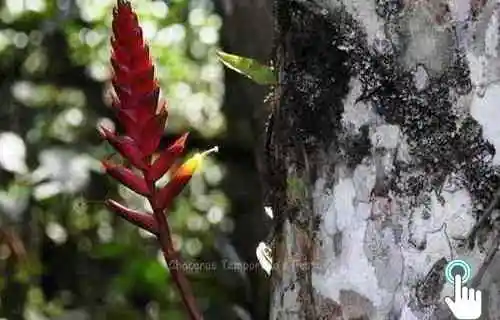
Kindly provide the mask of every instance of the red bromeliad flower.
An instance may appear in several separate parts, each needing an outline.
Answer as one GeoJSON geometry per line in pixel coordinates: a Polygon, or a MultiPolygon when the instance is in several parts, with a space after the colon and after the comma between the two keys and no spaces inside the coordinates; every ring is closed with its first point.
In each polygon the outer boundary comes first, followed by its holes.
{"type": "Polygon", "coordinates": [[[100,134],[136,170],[106,161],[102,162],[107,174],[135,192],[148,198],[153,209],[153,213],[142,212],[131,209],[113,200],[107,200],[108,207],[124,219],[156,235],[175,282],[178,287],[191,319],[201,319],[188,283],[182,271],[174,267],[180,265],[180,259],[173,247],[168,223],[165,213],[175,198],[189,181],[205,154],[218,150],[215,148],[195,155],[174,172],[170,181],[166,186],[159,188],[155,184],[172,166],[175,161],[180,158],[184,150],[187,134],[182,135],[174,143],[160,153],[154,160],[153,155],[159,146],[166,122],[168,113],[165,101],[160,101],[160,91],[148,47],[143,40],[142,31],[129,1],[118,0],[113,12],[113,29],[111,62],[114,72],[112,82],[115,93],[113,106],[117,119],[123,130],[122,136],[105,128],[100,128],[100,134]]]}

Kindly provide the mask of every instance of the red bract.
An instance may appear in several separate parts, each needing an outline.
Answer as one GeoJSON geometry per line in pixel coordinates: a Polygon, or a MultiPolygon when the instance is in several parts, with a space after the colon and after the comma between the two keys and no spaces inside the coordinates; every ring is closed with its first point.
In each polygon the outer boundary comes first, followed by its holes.
{"type": "MultiPolygon", "coordinates": [[[[197,154],[176,171],[171,180],[165,187],[158,189],[155,184],[172,166],[181,156],[184,150],[187,134],[183,135],[165,150],[160,150],[158,158],[153,159],[161,140],[168,114],[165,101],[160,101],[160,91],[148,47],[144,41],[137,17],[128,0],[118,0],[113,12],[113,20],[112,24],[113,34],[111,41],[112,51],[111,63],[113,71],[112,83],[114,88],[113,107],[118,122],[123,132],[122,136],[105,128],[100,128],[101,135],[133,168],[129,168],[106,161],[102,162],[107,174],[122,184],[139,194],[147,197],[153,209],[152,213],[141,212],[126,207],[113,200],[107,200],[106,205],[119,216],[133,224],[156,235],[158,239],[168,266],[182,266],[178,253],[174,251],[168,223],[165,212],[190,179],[206,152],[201,154],[197,154]]],[[[180,291],[181,296],[191,319],[202,319],[188,283],[182,270],[171,269],[172,278],[180,291]]]]}
{"type": "Polygon", "coordinates": [[[130,169],[123,167],[124,166],[114,164],[108,161],[102,161],[102,164],[107,174],[130,189],[141,195],[148,196],[150,195],[150,189],[144,178],[137,175],[130,169]]]}
{"type": "Polygon", "coordinates": [[[174,162],[177,158],[183,152],[188,134],[186,133],[178,139],[168,148],[161,152],[158,158],[153,162],[151,167],[148,173],[147,179],[156,180],[163,176],[172,166],[174,162]]]}
{"type": "Polygon", "coordinates": [[[107,200],[106,205],[117,214],[121,217],[130,222],[140,227],[145,230],[150,232],[158,236],[158,229],[157,222],[151,214],[142,212],[128,208],[113,200],[107,200]]]}
{"type": "Polygon", "coordinates": [[[138,147],[133,139],[127,136],[118,136],[114,133],[105,128],[100,128],[102,137],[108,141],[113,147],[117,151],[125,158],[129,160],[131,164],[140,169],[147,169],[144,155],[138,147]]]}

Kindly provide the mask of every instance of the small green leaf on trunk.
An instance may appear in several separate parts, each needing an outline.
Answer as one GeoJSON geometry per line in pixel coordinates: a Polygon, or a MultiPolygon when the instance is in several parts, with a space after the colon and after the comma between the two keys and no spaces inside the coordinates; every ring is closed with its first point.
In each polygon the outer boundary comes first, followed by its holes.
{"type": "Polygon", "coordinates": [[[257,83],[261,85],[271,85],[277,83],[277,77],[272,67],[264,65],[253,59],[239,56],[223,52],[218,50],[217,55],[220,61],[227,67],[247,77],[257,83]]]}

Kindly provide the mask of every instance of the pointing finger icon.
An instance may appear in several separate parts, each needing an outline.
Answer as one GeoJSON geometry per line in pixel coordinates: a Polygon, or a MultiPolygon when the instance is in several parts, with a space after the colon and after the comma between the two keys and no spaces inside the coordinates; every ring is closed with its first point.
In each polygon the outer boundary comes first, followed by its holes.
{"type": "Polygon", "coordinates": [[[461,260],[454,260],[448,264],[445,269],[445,277],[454,287],[454,297],[445,297],[445,302],[457,320],[474,320],[479,318],[482,313],[482,295],[480,290],[471,289],[464,285],[471,276],[471,269],[468,264],[461,260]],[[452,269],[456,272],[454,276],[452,274],[452,269]]]}

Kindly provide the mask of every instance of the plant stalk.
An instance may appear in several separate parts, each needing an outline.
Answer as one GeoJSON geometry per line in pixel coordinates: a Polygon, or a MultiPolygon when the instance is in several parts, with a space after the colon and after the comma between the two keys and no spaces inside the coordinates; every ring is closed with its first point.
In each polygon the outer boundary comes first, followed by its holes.
{"type": "Polygon", "coordinates": [[[182,301],[191,320],[202,320],[203,318],[198,308],[192,289],[182,268],[182,261],[179,253],[174,250],[169,224],[163,210],[159,210],[155,208],[154,200],[156,188],[154,181],[147,181],[150,191],[150,195],[148,199],[153,209],[153,214],[158,226],[158,235],[157,237],[166,263],[174,281],[180,293],[182,301]]]}

